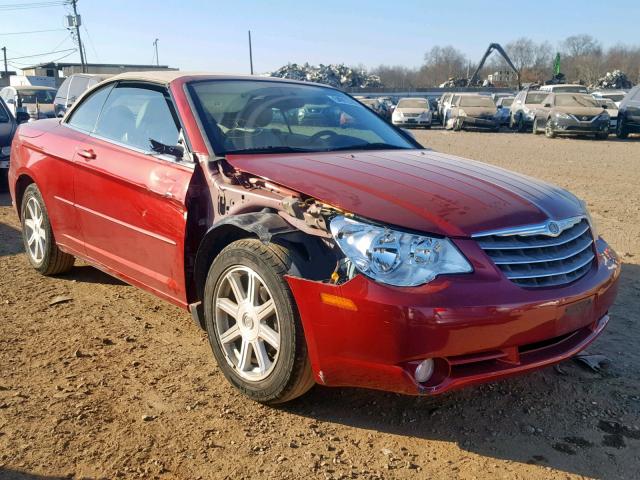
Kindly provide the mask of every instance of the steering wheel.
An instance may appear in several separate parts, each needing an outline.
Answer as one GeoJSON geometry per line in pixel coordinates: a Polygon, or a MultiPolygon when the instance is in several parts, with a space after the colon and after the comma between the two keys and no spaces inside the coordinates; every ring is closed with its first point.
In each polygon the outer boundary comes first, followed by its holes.
{"type": "Polygon", "coordinates": [[[341,135],[335,132],[336,131],[328,130],[323,130],[316,133],[310,137],[309,142],[311,144],[315,144],[320,140],[324,141],[323,142],[323,143],[331,138],[337,137],[341,135]]]}

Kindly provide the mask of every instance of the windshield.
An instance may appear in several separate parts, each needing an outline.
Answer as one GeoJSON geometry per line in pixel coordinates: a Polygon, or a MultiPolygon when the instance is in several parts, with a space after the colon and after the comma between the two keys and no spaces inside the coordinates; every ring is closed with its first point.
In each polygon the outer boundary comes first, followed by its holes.
{"type": "Polygon", "coordinates": [[[460,99],[459,106],[464,107],[480,107],[495,108],[495,105],[492,99],[488,97],[479,95],[477,96],[461,96],[460,99]]]}
{"type": "Polygon", "coordinates": [[[55,96],[55,91],[51,90],[22,90],[22,89],[18,91],[18,95],[22,103],[31,104],[39,103],[42,104],[52,104],[54,100],[55,96]]]}
{"type": "Polygon", "coordinates": [[[526,97],[525,104],[541,104],[544,99],[549,95],[549,92],[545,92],[539,91],[541,92],[534,92],[528,93],[526,97]]]}
{"type": "Polygon", "coordinates": [[[604,98],[609,99],[614,102],[618,102],[622,101],[625,95],[623,94],[600,94],[601,98],[604,98]]]}
{"type": "Polygon", "coordinates": [[[318,86],[255,80],[207,80],[193,83],[189,85],[196,109],[215,153],[221,155],[232,153],[262,153],[317,152],[356,149],[410,149],[416,147],[409,140],[370,110],[340,91],[318,86]]]}
{"type": "Polygon", "coordinates": [[[560,92],[565,93],[587,93],[587,91],[585,87],[581,86],[577,85],[579,86],[559,86],[553,87],[553,92],[560,93],[560,92]]]}
{"type": "Polygon", "coordinates": [[[5,103],[0,100],[0,123],[6,123],[10,121],[10,119],[9,114],[4,105],[4,104],[5,103]]]}
{"type": "Polygon", "coordinates": [[[426,99],[403,99],[398,102],[397,108],[414,108],[429,109],[429,104],[426,99]]]}
{"type": "Polygon", "coordinates": [[[556,106],[567,107],[575,106],[578,107],[599,107],[598,103],[593,97],[588,95],[574,94],[561,94],[556,96],[555,104],[556,106]]]}

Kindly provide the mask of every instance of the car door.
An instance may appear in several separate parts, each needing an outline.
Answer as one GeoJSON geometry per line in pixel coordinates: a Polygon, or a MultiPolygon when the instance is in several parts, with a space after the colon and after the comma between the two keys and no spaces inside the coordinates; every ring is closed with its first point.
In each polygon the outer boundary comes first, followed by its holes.
{"type": "Polygon", "coordinates": [[[635,91],[633,95],[627,105],[626,112],[626,117],[625,119],[628,123],[638,127],[640,126],[640,87],[636,87],[635,91]]]}
{"type": "Polygon", "coordinates": [[[537,121],[537,124],[539,128],[545,127],[551,110],[554,104],[554,94],[549,94],[541,103],[540,105],[535,105],[534,117],[537,121]]]}
{"type": "Polygon", "coordinates": [[[158,153],[154,153],[151,144],[152,140],[168,146],[177,146],[179,134],[178,121],[168,93],[163,87],[141,83],[119,82],[111,90],[92,134],[79,148],[77,155],[77,170],[75,180],[76,202],[87,253],[90,258],[134,284],[144,287],[179,305],[185,304],[184,243],[186,219],[185,197],[194,169],[193,163],[158,153]]]}

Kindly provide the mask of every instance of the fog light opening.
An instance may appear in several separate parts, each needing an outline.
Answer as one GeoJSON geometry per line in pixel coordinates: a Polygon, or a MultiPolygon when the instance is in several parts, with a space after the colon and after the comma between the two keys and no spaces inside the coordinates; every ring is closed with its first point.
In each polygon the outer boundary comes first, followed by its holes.
{"type": "Polygon", "coordinates": [[[428,381],[433,375],[435,370],[435,365],[433,359],[426,359],[421,362],[417,367],[414,373],[414,377],[417,383],[424,383],[428,381]]]}

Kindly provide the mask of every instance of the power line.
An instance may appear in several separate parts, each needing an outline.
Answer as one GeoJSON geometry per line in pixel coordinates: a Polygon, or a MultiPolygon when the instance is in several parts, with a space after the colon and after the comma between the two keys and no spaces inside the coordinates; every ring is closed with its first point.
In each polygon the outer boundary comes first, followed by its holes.
{"type": "Polygon", "coordinates": [[[14,32],[0,33],[0,36],[21,35],[32,34],[49,32],[53,32],[67,30],[63,28],[59,28],[57,29],[33,30],[33,31],[14,32]]]}
{"type": "Polygon", "coordinates": [[[4,4],[0,5],[0,11],[8,11],[21,10],[43,8],[53,7],[58,6],[62,6],[67,4],[67,0],[62,1],[36,2],[29,3],[11,4],[4,4]]]}
{"type": "Polygon", "coordinates": [[[28,55],[18,57],[14,57],[7,60],[9,60],[14,61],[12,60],[17,60],[25,58],[30,58],[42,56],[59,53],[70,52],[74,52],[78,50],[74,48],[72,49],[63,49],[65,50],[52,51],[44,53],[28,55]]]}

